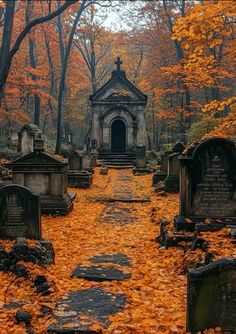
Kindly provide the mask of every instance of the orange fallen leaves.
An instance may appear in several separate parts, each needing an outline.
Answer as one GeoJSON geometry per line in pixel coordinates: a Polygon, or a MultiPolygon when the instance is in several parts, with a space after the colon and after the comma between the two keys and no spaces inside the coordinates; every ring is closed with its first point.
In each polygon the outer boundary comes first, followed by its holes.
{"type": "MultiPolygon", "coordinates": [[[[46,333],[47,326],[55,321],[51,315],[44,315],[39,311],[42,304],[54,309],[57,301],[67,295],[69,291],[94,287],[100,287],[112,293],[122,293],[126,295],[127,303],[124,311],[110,317],[111,323],[110,327],[102,332],[105,334],[154,334],[161,333],[166,334],[185,333],[186,291],[186,276],[180,273],[184,263],[191,260],[191,256],[199,257],[204,255],[199,249],[191,254],[178,248],[159,249],[155,239],[159,232],[159,221],[163,219],[171,221],[178,212],[178,195],[170,194],[166,197],[159,196],[151,189],[151,175],[133,177],[131,171],[125,170],[119,173],[134,178],[129,185],[135,195],[149,195],[152,201],[144,203],[131,203],[130,206],[135,209],[134,214],[138,219],[134,223],[124,224],[101,223],[99,220],[106,203],[90,200],[97,196],[113,197],[115,190],[121,186],[117,178],[117,170],[109,170],[108,176],[100,175],[96,168],[93,186],[89,189],[70,189],[77,194],[74,210],[67,216],[56,217],[42,216],[43,237],[53,242],[56,256],[54,265],[43,267],[30,263],[24,263],[30,272],[30,279],[18,278],[7,273],[0,273],[0,320],[1,334],[25,333],[25,327],[21,324],[15,324],[15,314],[18,309],[2,309],[4,303],[19,302],[24,303],[23,309],[30,311],[32,315],[32,325],[36,334],[46,333]],[[125,281],[99,282],[87,281],[83,279],[71,279],[71,273],[78,264],[87,264],[89,259],[95,255],[123,253],[132,259],[132,267],[128,268],[132,275],[131,279],[125,281]],[[47,296],[37,295],[32,283],[35,275],[45,275],[53,286],[51,295],[47,296]],[[153,208],[156,208],[155,216],[151,216],[153,208]]],[[[213,252],[216,258],[236,255],[227,236],[227,231],[222,230],[214,233],[204,233],[204,237],[210,244],[209,252],[213,252]]],[[[13,241],[1,241],[1,245],[11,248],[13,241]]],[[[101,324],[95,322],[91,327],[98,330],[101,328],[101,324]]],[[[207,334],[214,333],[220,333],[218,327],[214,332],[206,331],[207,334]]],[[[85,322],[89,320],[86,315],[80,319],[85,322]]]]}

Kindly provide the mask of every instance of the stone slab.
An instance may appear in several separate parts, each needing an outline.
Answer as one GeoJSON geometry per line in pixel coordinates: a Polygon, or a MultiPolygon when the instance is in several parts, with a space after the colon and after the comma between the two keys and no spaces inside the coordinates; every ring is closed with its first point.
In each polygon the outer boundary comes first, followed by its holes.
{"type": "Polygon", "coordinates": [[[103,254],[95,256],[89,259],[90,262],[95,263],[109,263],[118,264],[122,266],[131,266],[131,259],[127,256],[123,254],[119,253],[115,253],[117,254],[103,254]]]}
{"type": "Polygon", "coordinates": [[[109,266],[87,266],[79,265],[73,272],[71,277],[82,278],[93,281],[104,281],[121,280],[125,280],[131,278],[131,274],[127,274],[116,268],[109,266]]]}
{"type": "Polygon", "coordinates": [[[109,316],[114,315],[118,312],[122,312],[126,303],[126,295],[110,293],[99,288],[92,288],[72,292],[65,296],[58,302],[56,307],[57,309],[56,313],[53,314],[58,323],[49,325],[47,332],[51,334],[56,333],[64,334],[65,333],[100,333],[103,331],[92,331],[91,325],[96,323],[101,324],[106,328],[108,328],[110,324],[109,316]],[[70,332],[64,332],[66,325],[74,324],[75,325],[69,328],[70,332]]]}

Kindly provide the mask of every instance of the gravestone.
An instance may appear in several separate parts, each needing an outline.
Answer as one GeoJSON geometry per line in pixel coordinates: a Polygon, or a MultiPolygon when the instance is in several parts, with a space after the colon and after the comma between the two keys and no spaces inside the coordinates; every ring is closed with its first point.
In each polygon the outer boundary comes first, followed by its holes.
{"type": "Polygon", "coordinates": [[[67,178],[68,186],[72,187],[81,188],[87,188],[91,186],[93,179],[92,173],[86,170],[82,170],[83,160],[83,159],[82,155],[75,151],[70,154],[68,161],[69,163],[69,169],[67,173],[67,178]]]}
{"type": "Polygon", "coordinates": [[[18,237],[23,237],[31,239],[41,239],[41,222],[40,211],[39,196],[33,194],[30,190],[25,187],[13,184],[0,188],[0,238],[12,239],[16,239],[18,237]]]}
{"type": "Polygon", "coordinates": [[[139,146],[136,146],[136,153],[135,166],[133,170],[134,174],[137,174],[135,175],[150,173],[151,171],[150,167],[147,166],[146,161],[146,151],[145,146],[141,145],[137,145],[139,146]]]}
{"type": "Polygon", "coordinates": [[[27,154],[32,153],[34,149],[34,141],[36,137],[40,134],[41,134],[41,130],[34,124],[25,124],[21,129],[19,133],[18,134],[18,151],[21,152],[21,156],[23,156],[27,154]]]}
{"type": "Polygon", "coordinates": [[[90,153],[87,152],[83,154],[82,165],[82,169],[85,170],[90,171],[88,172],[93,172],[93,159],[90,153]]]}
{"type": "Polygon", "coordinates": [[[181,168],[180,177],[180,215],[189,218],[193,221],[200,222],[204,222],[206,218],[210,218],[212,222],[216,221],[226,223],[236,224],[236,150],[234,141],[221,138],[211,138],[203,141],[194,147],[186,151],[185,155],[180,157],[181,168]]]}
{"type": "Polygon", "coordinates": [[[180,166],[179,158],[182,153],[184,149],[184,145],[180,142],[178,142],[174,145],[173,149],[173,153],[168,156],[167,176],[165,180],[165,191],[168,192],[179,192],[180,166]]]}
{"type": "Polygon", "coordinates": [[[166,179],[167,175],[168,161],[168,156],[173,152],[171,151],[166,151],[165,153],[161,154],[161,161],[160,170],[156,171],[153,175],[152,182],[152,186],[156,186],[159,181],[162,181],[166,179]]]}
{"type": "Polygon", "coordinates": [[[235,306],[236,300],[236,258],[224,258],[197,269],[191,269],[188,274],[187,295],[187,330],[194,333],[219,326],[221,327],[221,331],[233,333],[236,328],[236,310],[235,306]]]}
{"type": "Polygon", "coordinates": [[[145,146],[140,145],[136,147],[136,158],[135,165],[137,169],[141,169],[146,167],[146,155],[145,146]]]}
{"type": "Polygon", "coordinates": [[[68,167],[67,163],[55,158],[49,154],[43,152],[43,143],[41,138],[41,143],[37,143],[37,147],[35,147],[34,152],[28,154],[6,165],[12,169],[13,183],[27,187],[32,192],[40,197],[41,208],[41,212],[45,214],[67,214],[73,207],[73,200],[76,194],[67,192],[67,171],[68,167]]]}
{"type": "Polygon", "coordinates": [[[68,159],[69,166],[69,170],[82,170],[82,155],[75,151],[73,151],[70,155],[68,159]]]}

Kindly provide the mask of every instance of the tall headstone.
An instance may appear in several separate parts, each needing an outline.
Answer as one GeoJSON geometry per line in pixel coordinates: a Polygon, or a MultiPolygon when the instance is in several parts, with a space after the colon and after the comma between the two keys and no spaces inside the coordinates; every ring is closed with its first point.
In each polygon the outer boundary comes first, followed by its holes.
{"type": "Polygon", "coordinates": [[[180,165],[179,158],[182,153],[184,149],[184,145],[180,142],[178,142],[174,145],[173,149],[173,153],[168,156],[167,176],[165,180],[165,188],[166,192],[178,192],[179,190],[180,170],[180,165]]]}
{"type": "Polygon", "coordinates": [[[236,258],[223,258],[208,265],[197,269],[191,269],[188,274],[187,295],[187,330],[193,333],[197,333],[206,329],[213,328],[220,326],[222,332],[235,333],[236,325],[236,309],[235,305],[236,301],[236,258]]]}
{"type": "Polygon", "coordinates": [[[87,152],[83,154],[82,165],[82,169],[91,172],[93,171],[93,159],[90,153],[87,152]]]}
{"type": "Polygon", "coordinates": [[[146,167],[146,155],[145,146],[141,145],[138,145],[136,148],[136,160],[135,165],[137,169],[141,169],[146,167]]]}
{"type": "Polygon", "coordinates": [[[93,179],[92,173],[87,170],[82,170],[83,164],[83,156],[79,153],[75,151],[70,154],[68,161],[69,163],[69,169],[67,173],[68,185],[68,186],[72,187],[81,188],[87,188],[91,186],[93,179]]]}
{"type": "Polygon", "coordinates": [[[180,179],[180,215],[191,219],[196,222],[203,222],[208,218],[214,221],[236,224],[236,147],[233,141],[221,138],[211,138],[203,141],[194,147],[190,148],[184,155],[180,157],[181,168],[180,179]]]}
{"type": "Polygon", "coordinates": [[[0,189],[0,238],[12,239],[16,239],[18,237],[23,237],[31,239],[41,239],[41,220],[40,211],[39,196],[33,194],[30,190],[25,187],[17,185],[8,185],[0,189]]]}
{"type": "Polygon", "coordinates": [[[66,162],[59,160],[48,154],[43,152],[43,143],[42,139],[38,139],[38,141],[33,152],[22,157],[7,165],[12,168],[13,183],[27,187],[36,195],[40,196],[41,212],[47,214],[67,214],[73,207],[73,200],[75,196],[74,194],[67,191],[67,172],[68,166],[66,162]]]}
{"type": "Polygon", "coordinates": [[[171,151],[166,151],[165,153],[161,154],[161,159],[160,170],[156,171],[153,175],[152,181],[152,185],[155,186],[157,185],[159,181],[161,181],[165,180],[167,176],[168,160],[169,155],[173,152],[171,151]]]}
{"type": "Polygon", "coordinates": [[[41,134],[41,131],[36,125],[32,124],[25,124],[21,129],[18,134],[18,150],[21,154],[21,156],[23,156],[27,154],[32,153],[34,149],[34,142],[36,137],[40,134],[41,134]]]}

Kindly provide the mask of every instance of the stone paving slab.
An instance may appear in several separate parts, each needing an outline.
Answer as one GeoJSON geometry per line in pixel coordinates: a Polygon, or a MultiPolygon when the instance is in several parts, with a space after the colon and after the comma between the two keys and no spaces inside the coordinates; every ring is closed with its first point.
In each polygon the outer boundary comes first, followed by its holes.
{"type": "Polygon", "coordinates": [[[125,280],[131,278],[131,274],[127,273],[125,273],[121,270],[114,267],[108,266],[88,266],[80,265],[72,272],[72,277],[81,278],[82,278],[93,281],[104,281],[121,280],[125,280]]]}
{"type": "Polygon", "coordinates": [[[115,204],[108,204],[104,209],[102,215],[99,220],[99,222],[104,223],[117,223],[121,224],[132,223],[136,222],[137,218],[132,214],[137,210],[129,206],[122,205],[119,206],[115,204]]]}
{"type": "Polygon", "coordinates": [[[117,264],[123,266],[131,266],[131,259],[127,256],[123,254],[119,253],[114,253],[116,254],[103,254],[95,256],[89,259],[90,262],[95,263],[110,263],[117,264]]]}
{"type": "Polygon", "coordinates": [[[101,331],[93,331],[90,327],[94,324],[102,324],[104,328],[108,328],[110,324],[109,317],[110,315],[114,315],[118,312],[123,311],[126,303],[126,295],[110,293],[100,288],[90,288],[69,293],[69,295],[64,297],[57,303],[56,312],[54,316],[57,321],[57,323],[49,325],[47,332],[52,334],[53,333],[63,334],[66,333],[84,333],[88,334],[101,333],[101,331]],[[71,328],[66,329],[68,326],[71,328]]]}

